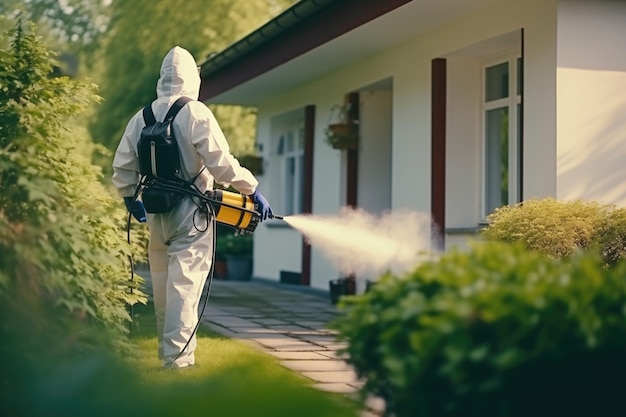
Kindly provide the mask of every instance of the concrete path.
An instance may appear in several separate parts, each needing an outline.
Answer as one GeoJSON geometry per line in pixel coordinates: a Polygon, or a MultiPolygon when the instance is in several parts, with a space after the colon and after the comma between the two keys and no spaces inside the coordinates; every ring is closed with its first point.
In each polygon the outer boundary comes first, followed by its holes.
{"type": "MultiPolygon", "coordinates": [[[[336,341],[336,332],[327,327],[328,322],[337,314],[337,310],[331,303],[327,293],[292,285],[253,280],[249,281],[231,281],[214,279],[211,288],[210,297],[202,319],[203,324],[215,331],[226,336],[247,341],[257,348],[278,358],[282,365],[313,380],[317,389],[350,395],[355,394],[363,384],[352,368],[337,351],[346,346],[336,341]]],[[[378,398],[372,398],[367,401],[362,417],[379,416],[384,407],[383,401],[378,398]]]]}

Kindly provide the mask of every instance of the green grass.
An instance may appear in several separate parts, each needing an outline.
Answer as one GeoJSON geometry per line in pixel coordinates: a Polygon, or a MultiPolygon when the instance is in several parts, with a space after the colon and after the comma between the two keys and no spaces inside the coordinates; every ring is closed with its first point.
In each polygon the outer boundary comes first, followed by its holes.
{"type": "Polygon", "coordinates": [[[132,344],[137,347],[135,354],[125,360],[140,382],[140,386],[153,394],[155,390],[166,397],[174,398],[177,406],[168,405],[169,400],[164,400],[163,408],[171,410],[161,415],[185,415],[185,409],[193,416],[205,409],[212,416],[270,416],[274,417],[281,416],[357,416],[357,404],[342,395],[322,392],[313,388],[310,380],[281,366],[276,358],[255,349],[244,342],[227,338],[207,330],[201,326],[198,332],[196,354],[196,366],[188,369],[163,371],[157,356],[157,344],[152,306],[135,306],[132,344]]]}
{"type": "Polygon", "coordinates": [[[313,388],[309,380],[282,367],[274,357],[257,350],[243,342],[226,338],[200,328],[196,358],[197,366],[189,369],[163,371],[157,356],[157,343],[152,306],[137,306],[131,342],[135,348],[132,353],[123,357],[107,348],[78,350],[64,348],[56,334],[50,329],[25,328],[23,335],[32,335],[37,330],[37,347],[24,352],[17,346],[24,346],[25,341],[15,337],[5,344],[0,377],[0,416],[15,417],[138,417],[142,416],[161,417],[294,417],[354,417],[358,415],[358,404],[341,395],[323,392],[313,388]]]}

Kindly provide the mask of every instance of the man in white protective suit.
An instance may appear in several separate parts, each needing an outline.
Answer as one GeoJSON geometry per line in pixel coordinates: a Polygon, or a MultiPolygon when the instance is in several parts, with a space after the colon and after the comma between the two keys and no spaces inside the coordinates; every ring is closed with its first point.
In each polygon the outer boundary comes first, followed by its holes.
{"type": "MultiPolygon", "coordinates": [[[[199,220],[198,208],[190,197],[186,197],[170,211],[162,214],[146,214],[142,202],[133,198],[140,179],[138,156],[138,142],[145,123],[141,109],[129,121],[115,154],[112,180],[130,213],[140,222],[147,221],[149,232],[148,256],[152,283],[159,345],[158,354],[165,368],[184,368],[195,364],[194,352],[196,345],[194,329],[198,321],[198,302],[211,266],[213,250],[213,231],[211,227],[197,227],[199,223],[206,224],[206,212],[203,220],[199,220]]],[[[272,208],[258,190],[258,182],[251,172],[242,166],[230,152],[228,143],[212,112],[201,102],[197,101],[201,82],[198,68],[194,58],[187,50],[177,46],[169,51],[163,60],[157,85],[157,99],[150,104],[156,120],[162,121],[167,111],[180,96],[192,98],[179,112],[173,120],[173,131],[180,151],[181,175],[187,181],[195,180],[195,184],[201,192],[212,189],[215,182],[226,186],[230,185],[242,194],[251,196],[261,215],[261,221],[273,217],[272,208]]]]}

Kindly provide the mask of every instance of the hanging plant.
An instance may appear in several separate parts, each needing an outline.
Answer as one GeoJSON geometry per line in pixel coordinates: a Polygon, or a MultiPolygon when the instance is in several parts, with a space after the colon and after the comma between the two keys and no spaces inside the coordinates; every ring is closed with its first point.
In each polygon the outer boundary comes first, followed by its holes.
{"type": "Polygon", "coordinates": [[[325,131],[326,137],[326,142],[334,148],[334,149],[345,150],[357,149],[359,140],[358,124],[348,118],[349,105],[340,106],[333,106],[329,123],[325,131]],[[332,118],[336,111],[336,118],[332,118]]]}

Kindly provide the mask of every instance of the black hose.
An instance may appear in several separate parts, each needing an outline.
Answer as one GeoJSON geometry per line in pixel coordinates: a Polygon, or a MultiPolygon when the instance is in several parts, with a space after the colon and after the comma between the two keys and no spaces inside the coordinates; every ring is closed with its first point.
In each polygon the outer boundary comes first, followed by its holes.
{"type": "MultiPolygon", "coordinates": [[[[130,280],[130,294],[133,295],[134,275],[134,267],[133,262],[132,255],[130,252],[127,256],[130,266],[131,275],[130,280]]],[[[133,323],[134,319],[134,303],[130,302],[130,309],[129,316],[130,314],[129,335],[129,341],[131,340],[133,323]]],[[[127,221],[127,242],[130,247],[130,225],[132,215],[129,211],[127,221]]]]}

